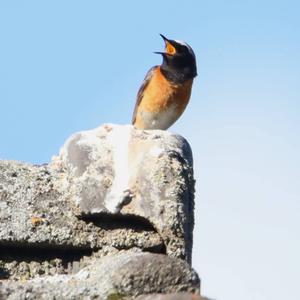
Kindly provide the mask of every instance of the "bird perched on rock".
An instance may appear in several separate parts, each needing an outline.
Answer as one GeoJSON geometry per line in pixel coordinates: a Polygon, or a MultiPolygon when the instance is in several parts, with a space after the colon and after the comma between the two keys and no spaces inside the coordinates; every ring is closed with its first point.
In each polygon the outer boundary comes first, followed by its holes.
{"type": "Polygon", "coordinates": [[[171,40],[161,35],[165,43],[165,52],[153,52],[162,55],[163,61],[161,65],[152,67],[148,72],[138,92],[136,103],[133,115],[132,124],[138,129],[160,129],[164,130],[170,127],[181,115],[185,109],[189,101],[194,77],[197,77],[196,57],[192,49],[187,43],[176,40],[171,40]]]}

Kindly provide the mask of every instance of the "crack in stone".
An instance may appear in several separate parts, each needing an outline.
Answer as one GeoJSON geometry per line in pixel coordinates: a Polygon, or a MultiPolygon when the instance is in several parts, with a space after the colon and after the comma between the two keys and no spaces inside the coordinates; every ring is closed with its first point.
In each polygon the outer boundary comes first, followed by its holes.
{"type": "MultiPolygon", "coordinates": [[[[10,279],[17,280],[23,279],[25,280],[44,275],[64,274],[68,274],[77,272],[84,267],[93,256],[104,256],[113,252],[118,252],[124,250],[130,250],[130,247],[119,245],[113,245],[100,248],[93,248],[86,246],[81,247],[52,244],[45,242],[40,243],[14,242],[2,241],[0,244],[0,280],[10,279]]],[[[102,213],[98,215],[87,215],[82,217],[82,221],[93,223],[94,226],[97,226],[108,231],[116,229],[120,229],[124,228],[138,232],[157,232],[151,223],[146,219],[142,217],[131,215],[114,215],[102,213]]],[[[141,247],[136,247],[137,251],[162,254],[166,254],[166,245],[163,243],[157,245],[149,246],[141,245],[141,247]]]]}

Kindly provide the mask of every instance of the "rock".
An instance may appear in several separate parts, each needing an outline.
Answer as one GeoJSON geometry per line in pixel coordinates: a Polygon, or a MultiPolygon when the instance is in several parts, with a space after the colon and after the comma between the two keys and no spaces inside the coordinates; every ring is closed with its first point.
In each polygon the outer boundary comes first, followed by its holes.
{"type": "Polygon", "coordinates": [[[0,161],[0,278],[8,277],[17,279],[23,277],[32,277],[39,273],[56,272],[67,272],[67,263],[78,261],[84,256],[89,255],[93,252],[110,247],[121,250],[138,247],[144,251],[164,253],[165,249],[164,242],[158,233],[150,226],[133,218],[129,220],[125,218],[104,217],[100,219],[82,220],[74,215],[70,198],[72,194],[68,189],[68,184],[64,182],[64,175],[46,166],[34,166],[27,164],[10,161],[0,161]],[[29,263],[27,272],[19,262],[30,261],[33,256],[40,267],[33,268],[29,263]],[[44,261],[51,261],[56,258],[61,260],[61,264],[65,265],[64,270],[55,264],[45,265],[44,261]],[[41,269],[35,272],[33,269],[41,269]]]}
{"type": "Polygon", "coordinates": [[[151,224],[163,239],[168,255],[185,259],[189,262],[191,261],[192,237],[194,222],[194,186],[192,152],[186,140],[179,136],[166,131],[156,130],[143,131],[135,129],[131,126],[106,125],[92,130],[79,132],[72,135],[61,149],[59,156],[54,158],[51,166],[68,175],[67,181],[71,199],[76,207],[76,214],[81,217],[88,216],[96,216],[102,213],[127,216],[135,216],[143,218],[151,224]]]}
{"type": "Polygon", "coordinates": [[[192,154],[188,143],[181,137],[165,131],[148,131],[136,130],[131,126],[105,125],[93,130],[76,133],[70,137],[62,148],[58,156],[54,157],[51,163],[38,166],[12,161],[0,161],[0,299],[133,299],[138,296],[145,297],[150,294],[165,297],[172,292],[177,296],[195,297],[199,294],[200,282],[197,274],[190,266],[191,260],[194,217],[194,187],[192,154]]]}
{"type": "Polygon", "coordinates": [[[171,258],[165,255],[146,253],[133,253],[128,250],[113,256],[107,256],[96,261],[91,261],[89,265],[74,275],[57,275],[38,278],[24,282],[3,282],[0,291],[0,299],[16,300],[23,299],[31,300],[32,299],[123,299],[129,297],[135,297],[139,295],[152,293],[173,293],[185,291],[193,293],[199,293],[199,279],[197,275],[186,262],[179,259],[171,258]]]}

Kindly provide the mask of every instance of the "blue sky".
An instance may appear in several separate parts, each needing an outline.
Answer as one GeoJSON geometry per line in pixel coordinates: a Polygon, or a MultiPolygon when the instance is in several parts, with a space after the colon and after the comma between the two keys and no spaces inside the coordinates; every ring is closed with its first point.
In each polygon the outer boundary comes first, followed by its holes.
{"type": "Polygon", "coordinates": [[[0,99],[1,107],[0,130],[0,158],[19,160],[34,163],[47,163],[73,131],[93,128],[107,122],[125,124],[130,122],[137,91],[147,70],[152,66],[161,62],[161,58],[151,53],[162,50],[163,43],[158,34],[162,33],[171,38],[185,40],[193,47],[197,57],[199,75],[195,81],[191,102],[181,118],[170,130],[186,137],[193,148],[196,180],[196,222],[193,266],[201,276],[203,294],[219,300],[231,300],[300,299],[299,287],[300,251],[300,189],[299,185],[300,161],[299,121],[300,105],[300,25],[299,16],[300,4],[296,1],[220,1],[166,1],[0,1],[0,99]]]}

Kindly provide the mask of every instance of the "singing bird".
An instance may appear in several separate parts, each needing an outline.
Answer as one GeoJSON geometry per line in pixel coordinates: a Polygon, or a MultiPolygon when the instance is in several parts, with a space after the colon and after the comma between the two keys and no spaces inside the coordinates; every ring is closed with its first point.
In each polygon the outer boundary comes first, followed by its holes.
{"type": "Polygon", "coordinates": [[[160,34],[165,43],[165,52],[153,52],[162,55],[163,60],[161,65],[152,67],[148,72],[138,92],[137,98],[132,120],[134,127],[138,129],[159,129],[164,130],[169,128],[181,115],[185,109],[189,101],[192,88],[193,80],[197,75],[196,58],[193,50],[187,43],[176,40],[171,40],[160,34]]]}

